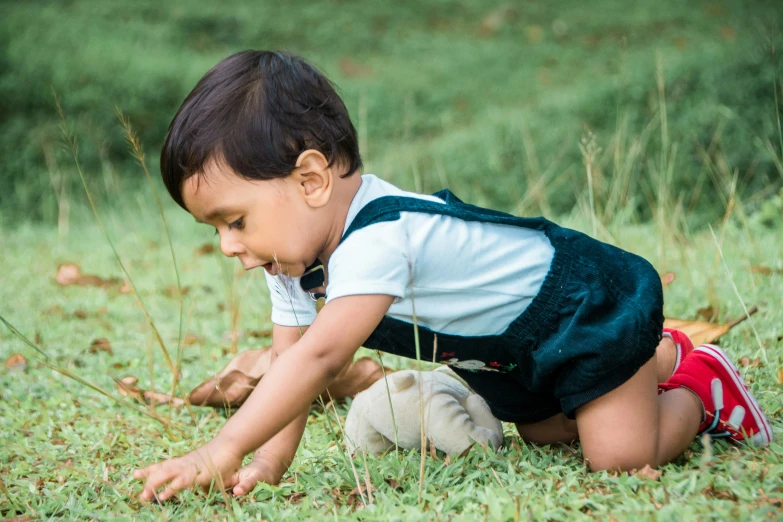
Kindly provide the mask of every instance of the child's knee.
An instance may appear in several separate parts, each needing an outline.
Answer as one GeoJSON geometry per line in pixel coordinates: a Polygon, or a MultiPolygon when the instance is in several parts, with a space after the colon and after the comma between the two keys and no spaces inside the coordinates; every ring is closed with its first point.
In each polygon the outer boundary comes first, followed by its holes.
{"type": "Polygon", "coordinates": [[[590,452],[584,452],[584,458],[590,470],[594,472],[601,471],[611,471],[628,472],[641,469],[646,466],[657,467],[657,457],[654,451],[645,451],[641,449],[634,449],[629,451],[598,454],[590,454],[590,452]]]}

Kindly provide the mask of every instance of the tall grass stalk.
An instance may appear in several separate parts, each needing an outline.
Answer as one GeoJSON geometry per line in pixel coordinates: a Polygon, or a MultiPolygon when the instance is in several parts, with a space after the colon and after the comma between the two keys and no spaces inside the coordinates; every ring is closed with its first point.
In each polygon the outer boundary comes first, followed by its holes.
{"type": "Polygon", "coordinates": [[[53,89],[52,91],[56,107],[59,117],[61,133],[71,153],[76,169],[84,188],[89,203],[98,224],[117,261],[131,286],[135,297],[155,334],[163,354],[172,372],[176,374],[176,369],[163,340],[152,318],[143,302],[134,282],[123,262],[100,217],[83,173],[78,155],[78,148],[76,138],[70,131],[68,127],[66,118],[57,94],[53,89]]]}
{"type": "Polygon", "coordinates": [[[709,229],[723,265],[732,287],[749,321],[759,348],[755,356],[761,355],[765,363],[765,367],[770,373],[773,379],[777,378],[774,374],[774,372],[769,363],[766,349],[761,340],[756,327],[752,315],[749,311],[740,293],[725,259],[722,248],[714,231],[710,224],[709,229]]]}
{"type": "MultiPolygon", "coordinates": [[[[179,371],[182,358],[182,349],[184,310],[184,298],[182,289],[181,278],[171,235],[162,204],[146,163],[146,159],[142,144],[133,129],[129,119],[125,117],[120,109],[116,107],[116,114],[125,131],[126,140],[134,157],[142,169],[149,184],[157,206],[168,244],[176,279],[177,289],[177,296],[179,304],[179,321],[176,353],[175,357],[176,361],[173,372],[170,395],[175,396],[179,381],[179,371]]],[[[171,415],[172,407],[169,407],[169,418],[171,415]]]]}

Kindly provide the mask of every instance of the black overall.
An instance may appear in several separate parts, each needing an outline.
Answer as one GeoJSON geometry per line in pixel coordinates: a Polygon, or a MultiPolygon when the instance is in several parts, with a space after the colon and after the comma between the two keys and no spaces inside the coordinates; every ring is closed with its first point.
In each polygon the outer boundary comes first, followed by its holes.
{"type": "MultiPolygon", "coordinates": [[[[342,242],[355,231],[376,223],[398,220],[402,211],[446,215],[464,220],[517,226],[543,231],[555,249],[552,263],[538,294],[501,335],[463,336],[442,333],[418,326],[421,354],[430,354],[437,334],[437,361],[449,364],[458,361],[487,362],[484,368],[469,370],[451,366],[490,406],[494,415],[501,420],[525,424],[542,421],[562,411],[572,419],[577,408],[621,385],[652,357],[660,340],[663,326],[663,297],[659,275],[646,260],[576,231],[560,227],[544,218],[523,218],[463,203],[448,190],[434,194],[447,204],[409,197],[385,196],[372,201],[361,209],[343,236],[342,242]]],[[[363,345],[410,358],[416,358],[413,324],[386,316],[363,345]]]]}

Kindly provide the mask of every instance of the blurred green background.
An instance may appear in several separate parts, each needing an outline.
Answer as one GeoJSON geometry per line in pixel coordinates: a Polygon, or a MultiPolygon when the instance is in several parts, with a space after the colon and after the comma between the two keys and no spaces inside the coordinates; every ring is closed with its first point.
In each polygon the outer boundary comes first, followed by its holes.
{"type": "Polygon", "coordinates": [[[783,175],[779,121],[783,8],[778,1],[533,1],[525,2],[453,1],[189,2],[72,0],[3,2],[0,6],[0,202],[5,225],[23,218],[55,222],[59,201],[75,208],[84,196],[70,158],[63,149],[52,90],[56,91],[79,144],[80,159],[95,194],[115,205],[135,194],[144,177],[128,150],[115,108],[123,111],[144,143],[153,176],[157,176],[157,154],[169,122],[187,93],[208,69],[230,53],[249,48],[279,48],[299,53],[318,66],[338,85],[359,132],[367,169],[412,190],[435,191],[446,184],[466,200],[504,210],[558,215],[570,211],[584,196],[587,181],[580,140],[587,135],[592,156],[596,212],[609,219],[621,212],[635,219],[651,217],[661,185],[686,214],[702,222],[722,214],[731,183],[748,205],[759,206],[778,191],[783,175]]]}

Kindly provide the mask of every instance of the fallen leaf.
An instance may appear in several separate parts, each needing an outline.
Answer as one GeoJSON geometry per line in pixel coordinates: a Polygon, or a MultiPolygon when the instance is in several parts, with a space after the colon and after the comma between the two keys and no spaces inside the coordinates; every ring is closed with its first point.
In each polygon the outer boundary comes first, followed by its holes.
{"type": "Polygon", "coordinates": [[[214,253],[215,249],[214,245],[210,243],[205,243],[195,250],[195,255],[200,256],[206,255],[214,253]]]}
{"type": "Polygon", "coordinates": [[[109,355],[113,355],[113,352],[110,341],[106,338],[98,338],[93,340],[90,346],[89,351],[91,353],[96,353],[99,351],[103,351],[109,354],[109,355]]]}
{"type": "Polygon", "coordinates": [[[739,362],[742,367],[748,367],[750,364],[750,360],[748,357],[744,356],[745,357],[741,357],[739,362]]]}
{"type": "Polygon", "coordinates": [[[661,282],[663,286],[667,286],[673,282],[676,278],[676,274],[672,272],[668,272],[660,276],[661,282]]]}
{"type": "Polygon", "coordinates": [[[733,41],[736,37],[734,29],[728,26],[722,26],[720,29],[720,33],[723,39],[729,41],[733,41]]]}
{"type": "Polygon", "coordinates": [[[302,498],[306,496],[306,492],[294,492],[288,495],[284,495],[284,496],[288,501],[289,502],[293,504],[297,504],[301,502],[302,498]]]}
{"type": "Polygon", "coordinates": [[[27,361],[23,354],[15,353],[10,356],[6,359],[5,365],[8,370],[15,371],[25,371],[27,367],[27,361]]]}
{"type": "Polygon", "coordinates": [[[190,346],[199,342],[199,338],[195,335],[191,333],[184,335],[182,342],[183,346],[190,346]]]}
{"type": "Polygon", "coordinates": [[[736,494],[730,491],[717,489],[713,486],[707,486],[702,490],[702,494],[710,498],[725,500],[729,500],[733,502],[737,502],[738,498],[736,494]]]}
{"type": "Polygon", "coordinates": [[[138,378],[131,376],[127,376],[116,381],[116,383],[119,393],[124,396],[146,404],[164,404],[171,403],[172,406],[178,407],[185,405],[185,400],[158,392],[148,391],[143,390],[136,386],[138,378]]]}
{"type": "MultiPolygon", "coordinates": [[[[177,286],[171,285],[164,288],[163,293],[167,296],[171,298],[178,298],[180,290],[177,286]]],[[[188,295],[190,291],[190,287],[186,286],[181,287],[181,292],[182,296],[188,295]]]]}
{"type": "Polygon", "coordinates": [[[62,286],[76,285],[81,286],[88,286],[107,287],[119,284],[119,279],[114,278],[108,279],[104,279],[94,275],[83,275],[79,266],[73,263],[66,263],[58,266],[57,272],[55,276],[55,282],[62,286]]]}
{"type": "Polygon", "coordinates": [[[751,267],[751,272],[763,275],[783,274],[783,269],[773,269],[769,267],[761,265],[755,265],[751,267]]]}
{"type": "Polygon", "coordinates": [[[388,478],[384,481],[394,490],[398,489],[401,490],[403,489],[399,482],[397,480],[388,478]]]}
{"type": "Polygon", "coordinates": [[[346,57],[344,57],[339,60],[339,66],[342,73],[348,77],[364,77],[373,75],[373,69],[368,66],[360,64],[346,57]]]}
{"type": "MultiPolygon", "coordinates": [[[[366,494],[368,489],[366,485],[362,483],[361,483],[356,487],[355,487],[350,491],[349,496],[359,496],[361,490],[361,494],[366,494]]],[[[376,491],[376,488],[370,484],[369,489],[372,491],[376,491]]]]}
{"type": "MultiPolygon", "coordinates": [[[[687,335],[688,335],[695,345],[710,343],[714,341],[726,333],[732,328],[746,319],[748,316],[743,316],[726,324],[719,324],[699,321],[675,319],[667,318],[664,323],[664,328],[671,328],[683,331],[687,335]]],[[[748,310],[750,316],[758,310],[755,306],[748,310]]]]}
{"type": "Polygon", "coordinates": [[[696,316],[707,322],[712,323],[714,319],[718,316],[718,312],[714,306],[708,304],[708,306],[698,309],[696,313],[696,316]]]}
{"type": "Polygon", "coordinates": [[[655,481],[659,480],[662,475],[662,471],[653,468],[647,465],[645,467],[632,473],[632,474],[650,479],[655,481]]]}

